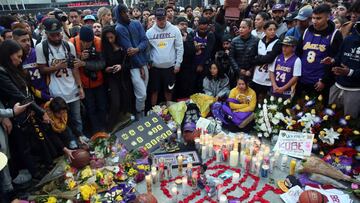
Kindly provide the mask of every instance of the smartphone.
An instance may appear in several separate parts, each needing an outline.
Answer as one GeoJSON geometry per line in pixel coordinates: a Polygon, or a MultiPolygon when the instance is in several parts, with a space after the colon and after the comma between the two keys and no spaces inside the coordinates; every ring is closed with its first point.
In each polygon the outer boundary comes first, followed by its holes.
{"type": "Polygon", "coordinates": [[[23,105],[33,102],[33,100],[31,96],[26,97],[22,102],[21,100],[20,105],[23,105]]]}

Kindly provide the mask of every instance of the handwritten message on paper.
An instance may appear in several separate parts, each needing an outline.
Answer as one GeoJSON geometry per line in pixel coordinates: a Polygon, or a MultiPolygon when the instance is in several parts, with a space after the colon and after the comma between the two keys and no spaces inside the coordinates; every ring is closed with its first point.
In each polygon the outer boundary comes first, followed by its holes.
{"type": "Polygon", "coordinates": [[[274,148],[274,151],[279,151],[280,153],[299,158],[303,158],[306,156],[310,156],[311,154],[312,146],[313,142],[314,134],[290,131],[281,130],[279,134],[279,137],[276,144],[274,148]]]}

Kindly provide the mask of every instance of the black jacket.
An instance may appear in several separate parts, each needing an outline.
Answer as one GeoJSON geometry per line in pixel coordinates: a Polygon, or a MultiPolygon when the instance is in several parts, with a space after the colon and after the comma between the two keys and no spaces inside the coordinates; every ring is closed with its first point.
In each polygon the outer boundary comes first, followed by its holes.
{"type": "Polygon", "coordinates": [[[251,63],[254,59],[257,54],[257,50],[258,38],[250,34],[250,37],[247,39],[243,39],[238,36],[233,39],[231,43],[230,60],[231,65],[233,69],[233,70],[238,71],[241,69],[249,70],[254,67],[251,63]]]}
{"type": "MultiPolygon", "coordinates": [[[[280,42],[280,40],[278,40],[274,45],[271,51],[267,52],[267,54],[265,55],[257,55],[253,61],[251,61],[252,65],[260,65],[269,64],[273,62],[277,56],[281,54],[282,50],[282,46],[280,42]]],[[[275,40],[278,39],[277,37],[273,38],[270,42],[266,43],[266,37],[260,40],[268,47],[269,44],[275,40]]]]}
{"type": "Polygon", "coordinates": [[[193,60],[196,51],[195,48],[193,37],[194,36],[189,33],[188,32],[186,39],[183,43],[184,49],[183,60],[181,64],[181,69],[186,69],[194,67],[193,60]]]}

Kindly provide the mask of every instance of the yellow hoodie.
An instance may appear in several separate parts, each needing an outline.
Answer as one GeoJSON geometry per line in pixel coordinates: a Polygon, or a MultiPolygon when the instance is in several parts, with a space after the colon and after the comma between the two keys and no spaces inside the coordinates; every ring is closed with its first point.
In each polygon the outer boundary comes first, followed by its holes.
{"type": "Polygon", "coordinates": [[[244,92],[246,93],[242,93],[235,87],[230,91],[229,98],[232,98],[237,100],[241,103],[237,104],[234,103],[230,102],[229,101],[230,108],[235,112],[252,112],[255,110],[256,104],[256,94],[254,90],[250,88],[246,88],[248,89],[244,92]]]}

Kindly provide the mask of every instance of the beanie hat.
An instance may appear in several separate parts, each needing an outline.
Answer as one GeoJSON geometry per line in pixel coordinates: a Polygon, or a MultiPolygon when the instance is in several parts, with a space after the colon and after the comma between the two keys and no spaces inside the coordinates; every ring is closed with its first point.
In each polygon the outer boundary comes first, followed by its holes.
{"type": "Polygon", "coordinates": [[[82,41],[89,42],[93,41],[94,37],[94,33],[92,28],[90,26],[86,25],[85,25],[81,27],[79,35],[80,36],[80,40],[82,41]]]}

